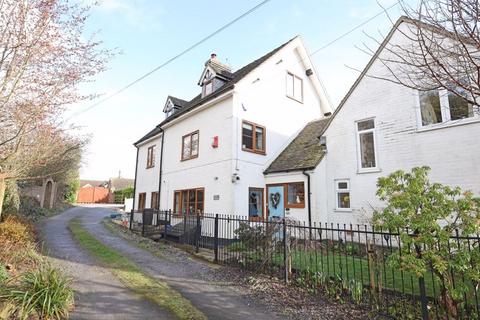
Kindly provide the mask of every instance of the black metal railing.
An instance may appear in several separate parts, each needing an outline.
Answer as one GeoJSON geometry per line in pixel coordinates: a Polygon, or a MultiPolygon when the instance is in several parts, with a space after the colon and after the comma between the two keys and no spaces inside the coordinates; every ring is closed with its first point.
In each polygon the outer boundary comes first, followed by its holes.
{"type": "MultiPolygon", "coordinates": [[[[447,284],[427,266],[427,273],[417,274],[404,270],[392,263],[394,255],[401,258],[404,246],[399,233],[364,225],[314,223],[309,227],[303,222],[288,220],[270,220],[254,221],[242,216],[214,214],[185,214],[147,209],[141,212],[131,212],[131,229],[149,237],[157,237],[175,241],[193,247],[197,252],[201,249],[211,254],[214,261],[220,264],[233,265],[253,271],[266,273],[284,279],[288,282],[305,287],[314,294],[321,293],[335,299],[350,300],[362,307],[394,318],[419,319],[478,319],[480,314],[478,291],[480,283],[467,280],[461,270],[451,267],[451,283],[447,284]],[[460,288],[462,297],[461,301],[455,301],[455,312],[452,316],[452,303],[445,295],[446,290],[454,291],[460,288]]],[[[432,243],[436,250],[446,250],[454,255],[461,240],[469,252],[480,255],[480,236],[464,237],[452,234],[447,248],[441,248],[438,243],[432,243]]],[[[446,268],[450,266],[449,261],[444,261],[446,268]]]]}

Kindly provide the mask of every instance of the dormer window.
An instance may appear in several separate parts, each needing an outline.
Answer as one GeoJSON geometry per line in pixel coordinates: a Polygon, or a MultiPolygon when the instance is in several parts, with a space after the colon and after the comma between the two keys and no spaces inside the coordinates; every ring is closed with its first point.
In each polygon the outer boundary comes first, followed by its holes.
{"type": "Polygon", "coordinates": [[[202,88],[202,98],[214,92],[221,87],[232,78],[233,75],[229,66],[220,62],[217,58],[216,54],[212,54],[209,60],[205,63],[205,67],[200,78],[198,83],[202,88]]]}
{"type": "Polygon", "coordinates": [[[202,96],[206,96],[213,92],[213,81],[210,81],[208,82],[203,85],[203,89],[202,96]]]}
{"type": "Polygon", "coordinates": [[[171,96],[167,97],[167,101],[163,110],[167,118],[169,117],[182,108],[187,105],[187,101],[171,96]]]}

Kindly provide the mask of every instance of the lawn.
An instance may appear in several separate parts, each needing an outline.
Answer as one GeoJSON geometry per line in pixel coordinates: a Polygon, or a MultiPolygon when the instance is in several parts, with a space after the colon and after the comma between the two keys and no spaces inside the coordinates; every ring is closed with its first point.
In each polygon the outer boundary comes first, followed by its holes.
{"type": "Polygon", "coordinates": [[[69,228],[77,242],[89,252],[103,266],[111,270],[114,276],[118,278],[122,283],[136,293],[143,297],[152,301],[161,307],[170,311],[180,319],[207,319],[206,316],[197,309],[186,299],[179,293],[164,282],[155,279],[147,275],[134,263],[117,251],[111,248],[106,246],[83,228],[78,219],[73,219],[69,224],[69,228]]]}
{"type": "MultiPolygon", "coordinates": [[[[370,269],[370,263],[368,258],[331,250],[326,253],[320,250],[314,251],[308,251],[301,249],[292,251],[291,257],[292,265],[292,271],[298,275],[302,272],[309,270],[311,272],[318,272],[331,277],[341,276],[342,279],[349,280],[354,279],[362,282],[365,287],[370,287],[373,281],[375,286],[405,294],[410,294],[419,295],[419,283],[416,275],[392,267],[385,261],[377,261],[370,269]]],[[[232,250],[237,252],[232,255],[235,257],[240,258],[245,261],[262,261],[262,254],[257,251],[249,251],[245,249],[243,245],[239,243],[235,243],[224,251],[232,250]]],[[[438,296],[440,287],[438,281],[434,280],[431,274],[426,274],[425,281],[427,295],[431,297],[438,296]]],[[[284,268],[284,258],[283,251],[271,253],[268,258],[274,265],[284,268]]],[[[233,256],[227,252],[226,257],[233,256]]]]}

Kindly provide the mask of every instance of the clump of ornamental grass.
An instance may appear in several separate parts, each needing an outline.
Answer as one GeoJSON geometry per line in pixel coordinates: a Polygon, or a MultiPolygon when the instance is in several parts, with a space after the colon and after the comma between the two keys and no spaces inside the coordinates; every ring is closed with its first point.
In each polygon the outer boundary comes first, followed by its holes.
{"type": "Polygon", "coordinates": [[[57,269],[47,264],[40,267],[34,270],[25,272],[17,279],[12,279],[0,288],[0,300],[3,304],[3,311],[0,312],[8,318],[28,319],[32,316],[36,316],[39,319],[63,319],[68,318],[69,312],[72,309],[74,300],[74,293],[71,287],[71,279],[67,277],[57,269]]]}

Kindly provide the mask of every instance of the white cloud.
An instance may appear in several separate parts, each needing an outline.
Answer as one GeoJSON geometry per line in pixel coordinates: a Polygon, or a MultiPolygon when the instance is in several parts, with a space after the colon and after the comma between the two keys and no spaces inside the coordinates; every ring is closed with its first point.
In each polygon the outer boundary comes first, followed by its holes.
{"type": "Polygon", "coordinates": [[[164,14],[164,10],[159,5],[156,1],[152,2],[144,0],[101,0],[96,8],[99,11],[105,14],[120,14],[130,26],[144,30],[151,30],[153,29],[158,31],[162,26],[160,17],[164,14]]]}

